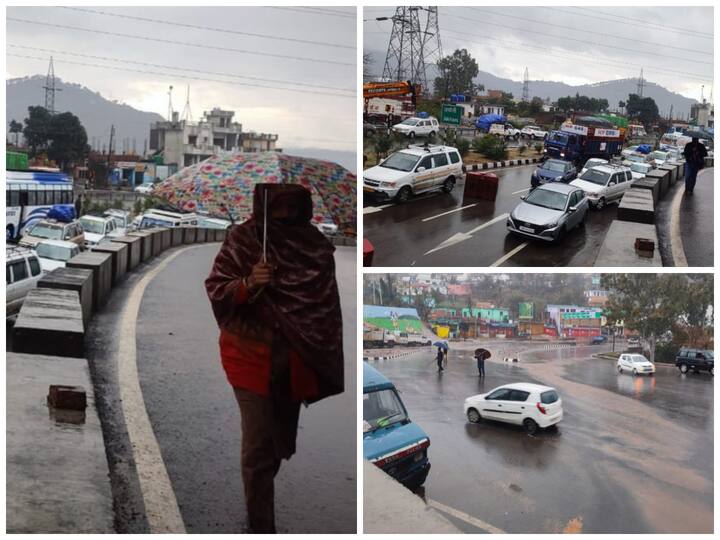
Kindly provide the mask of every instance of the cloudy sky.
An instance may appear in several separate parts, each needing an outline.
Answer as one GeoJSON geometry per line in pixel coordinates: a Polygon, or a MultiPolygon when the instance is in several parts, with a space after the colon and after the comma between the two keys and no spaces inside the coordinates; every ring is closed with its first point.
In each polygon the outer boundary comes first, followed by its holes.
{"type": "Polygon", "coordinates": [[[168,85],[174,85],[173,102],[175,110],[182,111],[187,87],[190,83],[191,107],[194,119],[215,106],[236,111],[236,118],[246,130],[279,133],[282,148],[306,149],[317,157],[344,155],[345,167],[356,153],[356,9],[351,7],[296,8],[292,7],[260,8],[235,7],[197,8],[187,7],[153,8],[85,7],[81,11],[56,7],[30,8],[7,8],[7,53],[6,76],[10,78],[46,73],[50,53],[29,48],[53,50],[55,74],[64,81],[82,84],[109,99],[114,99],[141,110],[167,115],[168,85]],[[49,26],[16,21],[12,18],[57,25],[49,26]],[[31,56],[39,59],[19,58],[12,55],[31,56]]]}
{"type": "MultiPolygon", "coordinates": [[[[700,99],[702,84],[708,97],[713,78],[713,9],[709,7],[617,7],[439,7],[440,33],[443,51],[449,53],[458,48],[466,48],[477,61],[480,69],[500,77],[521,81],[527,65],[531,80],[551,80],[576,85],[638,76],[642,66],[645,79],[691,98],[700,99]]],[[[370,7],[363,10],[364,48],[374,59],[373,73],[381,75],[392,22],[388,21],[374,21],[375,17],[392,16],[394,8],[370,7]]]]}

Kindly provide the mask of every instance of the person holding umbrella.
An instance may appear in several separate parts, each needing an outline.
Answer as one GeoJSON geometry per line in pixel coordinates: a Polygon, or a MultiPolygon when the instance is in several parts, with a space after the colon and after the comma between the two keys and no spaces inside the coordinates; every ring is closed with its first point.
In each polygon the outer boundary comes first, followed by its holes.
{"type": "Polygon", "coordinates": [[[477,361],[478,375],[480,377],[485,377],[485,360],[491,356],[491,353],[487,349],[479,348],[475,350],[474,355],[477,361]]]}
{"type": "Polygon", "coordinates": [[[445,356],[444,348],[439,346],[438,349],[436,359],[438,369],[438,373],[444,371],[443,363],[445,356]]]}
{"type": "Polygon", "coordinates": [[[275,533],[274,480],[283,459],[288,459],[295,453],[300,405],[315,402],[344,390],[342,320],[338,289],[335,277],[334,247],[311,223],[313,212],[310,192],[299,184],[260,184],[255,186],[252,218],[232,227],[215,260],[205,286],[220,332],[220,355],[222,364],[240,409],[242,430],[241,465],[250,532],[275,533]]]}
{"type": "Polygon", "coordinates": [[[704,166],[704,160],[707,155],[707,150],[703,144],[699,142],[699,139],[696,133],[691,134],[691,142],[685,145],[683,152],[686,161],[685,166],[685,191],[689,194],[693,193],[698,173],[704,166]]]}

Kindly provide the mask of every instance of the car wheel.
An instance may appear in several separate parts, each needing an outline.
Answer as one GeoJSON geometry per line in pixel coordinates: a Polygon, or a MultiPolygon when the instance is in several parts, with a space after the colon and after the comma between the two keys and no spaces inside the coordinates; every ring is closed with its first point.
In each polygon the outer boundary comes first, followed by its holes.
{"type": "Polygon", "coordinates": [[[556,241],[561,241],[567,236],[568,232],[567,228],[564,224],[558,233],[558,236],[556,237],[556,241]]]}
{"type": "Polygon", "coordinates": [[[530,418],[526,418],[523,422],[523,426],[527,434],[533,435],[538,431],[539,427],[537,423],[532,419],[530,418]]]}
{"type": "Polygon", "coordinates": [[[415,139],[415,134],[414,132],[410,132],[408,135],[409,138],[411,139],[415,139]]]}
{"type": "Polygon", "coordinates": [[[709,373],[712,375],[714,375],[714,371],[713,373],[714,367],[712,367],[709,369],[709,373]]]}
{"type": "Polygon", "coordinates": [[[396,201],[399,203],[403,203],[407,202],[412,194],[412,189],[408,186],[403,186],[399,191],[396,196],[396,201]]]}
{"type": "Polygon", "coordinates": [[[596,202],[595,207],[597,210],[601,210],[605,207],[606,201],[604,197],[602,197],[596,202]]]}
{"type": "Polygon", "coordinates": [[[516,142],[519,138],[519,134],[515,134],[517,135],[513,135],[515,136],[513,137],[516,142]]]}
{"type": "Polygon", "coordinates": [[[429,138],[433,138],[435,137],[435,133],[436,132],[432,131],[428,134],[429,138]]]}
{"type": "Polygon", "coordinates": [[[622,368],[619,364],[617,367],[618,372],[621,373],[622,373],[622,368]]]}
{"type": "Polygon", "coordinates": [[[638,374],[637,369],[634,368],[632,372],[633,372],[633,375],[637,375],[638,374]]]}
{"type": "Polygon", "coordinates": [[[472,423],[476,423],[480,422],[481,418],[481,416],[477,410],[473,408],[470,408],[467,413],[467,417],[468,421],[472,423]]]}
{"type": "Polygon", "coordinates": [[[445,193],[450,193],[453,189],[455,184],[455,180],[451,177],[445,180],[443,184],[442,189],[445,193]]]}
{"type": "Polygon", "coordinates": [[[689,370],[689,368],[687,364],[681,364],[679,368],[681,373],[686,374],[689,370]]]}

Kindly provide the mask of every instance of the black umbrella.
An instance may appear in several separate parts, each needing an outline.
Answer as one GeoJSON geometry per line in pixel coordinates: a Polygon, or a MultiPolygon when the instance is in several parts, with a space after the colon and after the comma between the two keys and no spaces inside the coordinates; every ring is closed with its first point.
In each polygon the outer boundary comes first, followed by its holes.
{"type": "Polygon", "coordinates": [[[486,359],[491,357],[491,354],[489,350],[483,348],[479,348],[475,350],[475,357],[477,357],[481,355],[486,359]]]}
{"type": "Polygon", "coordinates": [[[691,138],[706,139],[713,139],[712,135],[706,132],[701,131],[697,130],[692,130],[694,131],[687,131],[684,135],[691,138]]]}

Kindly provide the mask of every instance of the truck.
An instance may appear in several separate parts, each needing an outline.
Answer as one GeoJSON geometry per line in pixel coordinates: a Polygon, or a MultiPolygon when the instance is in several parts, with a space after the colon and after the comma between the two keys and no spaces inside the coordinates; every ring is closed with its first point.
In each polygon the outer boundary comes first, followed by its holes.
{"type": "Polygon", "coordinates": [[[415,115],[416,111],[416,98],[421,92],[421,86],[407,81],[401,82],[371,82],[363,84],[364,112],[364,120],[373,123],[381,123],[385,125],[389,122],[393,125],[415,115]]]}
{"type": "Polygon", "coordinates": [[[625,130],[617,128],[606,120],[590,117],[582,117],[574,121],[570,120],[563,123],[559,130],[554,130],[549,133],[544,145],[543,158],[554,158],[572,162],[579,168],[590,158],[596,157],[610,161],[611,157],[620,155],[625,137],[625,130]]]}
{"type": "Polygon", "coordinates": [[[395,335],[390,331],[380,328],[374,329],[365,329],[363,332],[363,348],[391,348],[395,346],[396,342],[395,335]]]}

